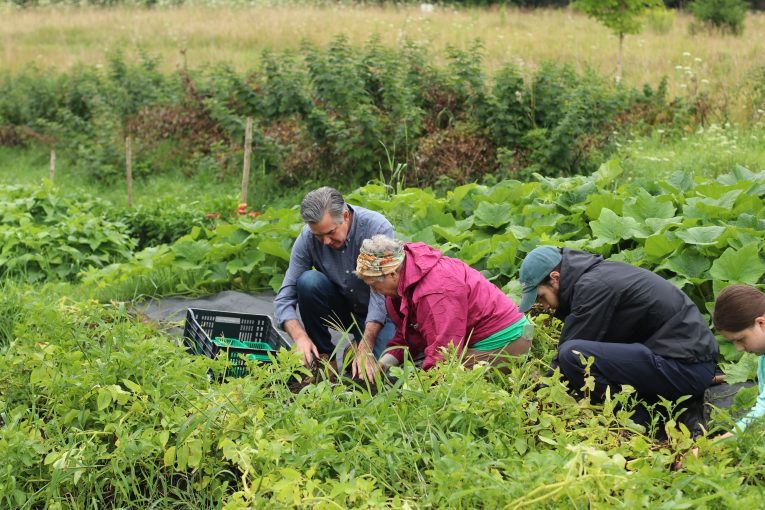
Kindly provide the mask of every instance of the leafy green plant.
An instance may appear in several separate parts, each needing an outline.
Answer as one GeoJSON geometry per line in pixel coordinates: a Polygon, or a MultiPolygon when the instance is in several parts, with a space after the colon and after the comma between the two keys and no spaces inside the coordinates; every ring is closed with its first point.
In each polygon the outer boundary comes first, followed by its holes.
{"type": "Polygon", "coordinates": [[[744,22],[749,6],[747,0],[695,0],[688,5],[689,11],[703,24],[737,35],[743,33],[744,22]]]}
{"type": "Polygon", "coordinates": [[[193,207],[175,200],[165,200],[154,205],[148,206],[139,206],[135,208],[116,211],[109,211],[113,214],[114,220],[125,225],[127,234],[136,241],[136,250],[163,244],[170,244],[188,233],[195,227],[202,227],[206,221],[205,216],[201,214],[198,206],[193,207]]]}
{"type": "Polygon", "coordinates": [[[49,184],[35,189],[21,186],[0,186],[0,237],[2,244],[0,251],[0,276],[20,278],[27,281],[54,280],[74,280],[81,270],[91,267],[102,267],[111,263],[128,259],[132,254],[134,243],[126,234],[124,224],[105,220],[96,209],[105,210],[105,205],[87,196],[76,201],[59,196],[49,184]]]}
{"type": "MultiPolygon", "coordinates": [[[[442,176],[461,184],[495,174],[500,158],[506,177],[537,172],[553,175],[590,172],[614,149],[609,135],[617,122],[645,120],[632,112],[643,108],[644,95],[614,87],[591,72],[582,74],[569,67],[546,63],[525,79],[512,65],[490,76],[483,70],[481,44],[475,41],[466,51],[450,47],[445,64],[439,66],[422,46],[407,41],[397,48],[387,48],[375,36],[360,47],[352,46],[345,37],[338,37],[324,49],[305,44],[301,54],[264,52],[254,68],[243,73],[224,65],[162,73],[156,58],[144,53],[132,64],[121,53],[110,54],[107,68],[79,66],[63,74],[30,68],[0,78],[0,144],[37,144],[56,149],[58,158],[72,163],[80,173],[110,184],[123,178],[125,166],[125,136],[131,135],[135,178],[180,173],[190,176],[203,173],[225,177],[241,171],[245,118],[253,117],[252,166],[261,168],[266,195],[316,179],[363,183],[377,176],[377,162],[385,158],[381,143],[393,150],[395,159],[408,165],[408,184],[431,185],[442,176]]],[[[652,122],[675,118],[684,105],[664,102],[652,122]]]]}
{"type": "MultiPolygon", "coordinates": [[[[102,507],[145,508],[153,504],[167,508],[336,507],[472,508],[483,505],[576,508],[583,499],[594,505],[640,505],[647,502],[676,506],[705,502],[725,507],[759,502],[761,482],[757,471],[764,457],[762,449],[746,438],[737,446],[707,444],[701,459],[687,458],[684,472],[670,473],[669,467],[692,443],[686,430],[672,428],[669,441],[661,444],[635,429],[630,420],[633,404],[627,391],[598,406],[572,399],[557,373],[543,377],[551,351],[546,345],[542,359],[510,360],[502,372],[483,365],[466,370],[453,350],[444,363],[425,374],[408,362],[395,370],[396,381],[378,393],[357,385],[334,384],[326,379],[293,391],[290,381],[305,374],[298,356],[282,350],[273,364],[252,364],[248,376],[217,383],[207,378],[208,369],[221,374],[227,361],[189,355],[175,342],[130,315],[123,306],[66,300],[49,287],[44,295],[23,302],[15,339],[0,358],[0,445],[7,468],[0,475],[0,503],[8,507],[56,506],[62,508],[102,507]],[[706,453],[718,460],[712,466],[704,459],[706,453]]],[[[542,333],[555,335],[554,326],[539,322],[542,333]]]]}

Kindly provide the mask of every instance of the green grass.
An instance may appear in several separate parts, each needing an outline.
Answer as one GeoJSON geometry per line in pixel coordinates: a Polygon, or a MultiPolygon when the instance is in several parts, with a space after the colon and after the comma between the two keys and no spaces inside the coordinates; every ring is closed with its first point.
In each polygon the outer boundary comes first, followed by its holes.
{"type": "MultiPolygon", "coordinates": [[[[133,184],[133,206],[152,205],[171,198],[185,201],[189,204],[198,203],[202,206],[214,207],[223,202],[230,201],[233,196],[237,201],[241,191],[241,176],[199,172],[192,177],[185,174],[181,168],[173,172],[136,179],[133,184]]],[[[0,184],[35,184],[49,178],[50,154],[44,147],[17,148],[0,146],[0,184]]],[[[75,193],[86,192],[99,197],[121,207],[127,205],[127,186],[125,178],[113,183],[103,182],[92,178],[67,159],[57,157],[54,183],[63,193],[75,193]]],[[[301,188],[279,189],[269,176],[263,176],[258,170],[252,170],[249,188],[250,203],[255,210],[271,205],[286,207],[299,203],[301,197],[312,186],[316,187],[322,184],[307,182],[301,188]]],[[[205,212],[222,212],[211,209],[205,212]]]]}
{"type": "Polygon", "coordinates": [[[621,146],[615,157],[621,160],[627,178],[659,180],[679,171],[697,177],[715,177],[741,166],[755,172],[765,170],[765,125],[760,124],[757,128],[749,130],[713,125],[683,136],[671,135],[658,129],[650,136],[633,139],[621,146]]]}
{"type": "MultiPolygon", "coordinates": [[[[630,139],[622,143],[614,157],[621,160],[625,171],[624,176],[631,180],[647,179],[651,180],[662,179],[677,171],[700,177],[713,177],[730,171],[739,165],[754,171],[765,170],[765,126],[761,122],[753,130],[713,125],[682,136],[658,130],[650,135],[630,139]]],[[[179,170],[170,174],[157,175],[135,180],[133,189],[134,205],[152,205],[159,201],[175,198],[209,207],[212,213],[214,205],[239,196],[241,181],[239,176],[232,175],[221,177],[204,173],[189,177],[179,170]]],[[[40,182],[49,177],[49,153],[41,148],[24,149],[0,147],[0,184],[30,184],[40,182]]],[[[109,201],[116,206],[125,206],[127,202],[125,181],[110,185],[87,177],[66,159],[58,159],[55,183],[65,193],[86,192],[109,201]]],[[[281,189],[273,182],[255,170],[250,186],[252,204],[256,210],[268,207],[289,207],[298,204],[306,191],[326,183],[308,182],[295,189],[281,189]],[[259,187],[258,182],[268,183],[259,187]]],[[[364,183],[338,183],[339,190],[348,191],[364,183]]]]}

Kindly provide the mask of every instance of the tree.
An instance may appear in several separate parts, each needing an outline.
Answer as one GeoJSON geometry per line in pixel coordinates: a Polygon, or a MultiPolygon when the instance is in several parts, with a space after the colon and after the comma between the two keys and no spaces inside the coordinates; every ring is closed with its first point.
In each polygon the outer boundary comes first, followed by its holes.
{"type": "Polygon", "coordinates": [[[621,81],[622,73],[622,61],[623,43],[625,35],[639,33],[642,27],[642,17],[650,9],[664,8],[663,0],[577,0],[572,4],[575,8],[584,12],[589,16],[594,18],[614,32],[619,38],[619,44],[615,80],[617,84],[621,81]]]}

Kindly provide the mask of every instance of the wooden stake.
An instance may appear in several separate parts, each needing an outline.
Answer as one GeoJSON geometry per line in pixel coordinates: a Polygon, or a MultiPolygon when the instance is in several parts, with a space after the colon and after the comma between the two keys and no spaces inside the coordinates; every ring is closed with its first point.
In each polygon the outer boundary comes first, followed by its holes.
{"type": "Polygon", "coordinates": [[[50,169],[49,178],[51,182],[53,182],[55,177],[55,170],[56,154],[55,150],[51,150],[50,159],[50,169]]]}
{"type": "Polygon", "coordinates": [[[248,116],[246,123],[244,152],[243,175],[240,199],[240,203],[247,203],[248,188],[250,169],[250,164],[252,144],[253,118],[248,116]]]}
{"type": "Polygon", "coordinates": [[[129,134],[126,138],[126,166],[127,188],[127,202],[128,208],[132,208],[132,165],[132,148],[131,137],[129,134]]]}

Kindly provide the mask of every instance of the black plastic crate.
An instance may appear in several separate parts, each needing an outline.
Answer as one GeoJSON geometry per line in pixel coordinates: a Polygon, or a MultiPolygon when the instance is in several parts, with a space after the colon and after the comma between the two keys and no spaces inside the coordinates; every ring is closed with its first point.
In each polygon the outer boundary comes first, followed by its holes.
{"type": "Polygon", "coordinates": [[[226,372],[227,376],[239,377],[247,373],[247,359],[265,360],[269,353],[284,348],[289,350],[290,346],[276,330],[269,316],[210,310],[189,308],[186,315],[184,331],[184,338],[189,351],[195,354],[202,354],[214,359],[222,352],[227,352],[230,365],[226,372]],[[228,346],[221,345],[213,340],[221,337],[238,340],[246,345],[253,343],[266,344],[270,349],[228,346]]]}

